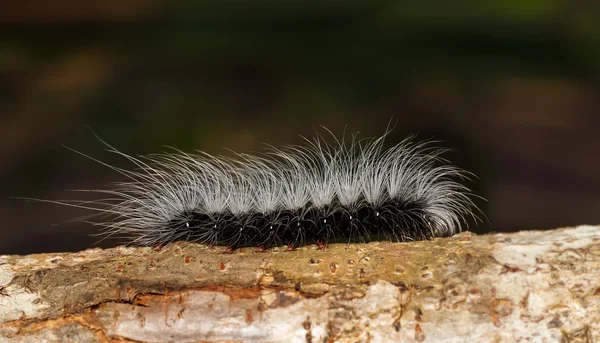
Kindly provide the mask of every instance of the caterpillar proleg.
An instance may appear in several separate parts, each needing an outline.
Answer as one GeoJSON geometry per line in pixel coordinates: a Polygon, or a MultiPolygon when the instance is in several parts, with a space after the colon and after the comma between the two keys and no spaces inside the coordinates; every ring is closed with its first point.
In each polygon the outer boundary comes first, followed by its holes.
{"type": "Polygon", "coordinates": [[[318,134],[312,139],[304,138],[304,145],[288,145],[278,148],[271,146],[258,154],[237,154],[233,157],[215,156],[199,151],[188,153],[174,149],[167,152],[136,157],[123,153],[107,144],[108,150],[125,158],[135,166],[132,170],[106,165],[122,174],[127,180],[115,184],[113,188],[93,191],[107,196],[97,201],[74,205],[98,211],[104,219],[93,222],[102,228],[102,235],[124,237],[133,245],[159,246],[181,240],[235,248],[253,246],[263,249],[285,245],[295,247],[315,243],[366,241],[377,239],[397,241],[419,240],[452,235],[463,230],[468,216],[477,219],[472,191],[462,183],[473,178],[472,174],[451,164],[442,156],[447,150],[436,146],[434,141],[417,142],[415,136],[410,136],[399,143],[388,146],[386,139],[390,131],[377,138],[358,139],[356,135],[338,139],[330,131],[331,139],[318,134]]]}

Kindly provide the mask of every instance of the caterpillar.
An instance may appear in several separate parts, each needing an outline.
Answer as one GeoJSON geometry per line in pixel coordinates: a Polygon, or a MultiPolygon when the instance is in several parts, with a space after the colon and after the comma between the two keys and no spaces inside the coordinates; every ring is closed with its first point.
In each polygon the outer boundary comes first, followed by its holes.
{"type": "Polygon", "coordinates": [[[321,247],[331,242],[364,242],[378,239],[396,241],[423,240],[441,236],[450,236],[462,230],[468,216],[478,220],[473,192],[462,183],[473,179],[474,175],[453,165],[441,156],[449,150],[437,147],[434,141],[417,142],[414,134],[389,147],[386,141],[389,129],[381,137],[358,139],[356,134],[339,138],[326,129],[329,140],[317,132],[314,138],[303,137],[304,145],[269,146],[258,154],[235,153],[233,157],[215,156],[199,151],[188,153],[172,148],[167,152],[138,156],[125,154],[103,141],[109,151],[123,157],[136,167],[131,169],[120,168],[94,159],[123,175],[127,180],[115,184],[110,188],[90,191],[106,195],[101,199],[76,205],[99,212],[103,219],[94,221],[104,237],[124,237],[131,245],[158,246],[182,240],[233,249],[252,246],[262,249],[285,245],[290,249],[309,244],[317,244],[321,247]]]}

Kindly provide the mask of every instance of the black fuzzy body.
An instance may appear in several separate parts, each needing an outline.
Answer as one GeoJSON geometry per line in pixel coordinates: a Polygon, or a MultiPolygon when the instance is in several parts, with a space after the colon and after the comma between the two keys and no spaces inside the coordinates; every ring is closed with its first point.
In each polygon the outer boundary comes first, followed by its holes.
{"type": "Polygon", "coordinates": [[[297,247],[310,244],[320,243],[324,244],[336,242],[342,243],[363,242],[382,239],[393,241],[426,240],[434,236],[435,229],[427,219],[426,207],[420,202],[405,202],[397,200],[390,200],[378,206],[364,205],[353,208],[342,206],[316,208],[312,207],[293,210],[275,211],[267,213],[252,213],[237,215],[229,213],[216,213],[209,215],[193,211],[181,214],[180,219],[170,222],[165,229],[172,232],[174,237],[166,237],[166,241],[158,244],[168,243],[175,237],[181,239],[205,244],[238,248],[252,246],[263,248],[279,246],[297,247]]]}

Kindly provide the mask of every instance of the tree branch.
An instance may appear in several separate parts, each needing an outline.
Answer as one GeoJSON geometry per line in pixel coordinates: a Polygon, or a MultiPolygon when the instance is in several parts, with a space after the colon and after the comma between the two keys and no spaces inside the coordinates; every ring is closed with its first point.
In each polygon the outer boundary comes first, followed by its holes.
{"type": "Polygon", "coordinates": [[[158,251],[148,248],[120,247],[105,250],[92,249],[76,253],[42,254],[23,256],[0,256],[0,342],[49,342],[197,342],[201,341],[266,342],[487,342],[508,341],[553,342],[600,342],[600,226],[582,226],[574,228],[476,236],[467,232],[450,238],[407,243],[334,244],[321,251],[312,245],[291,251],[273,249],[260,253],[248,248],[228,254],[216,248],[187,243],[171,244],[158,251]]]}

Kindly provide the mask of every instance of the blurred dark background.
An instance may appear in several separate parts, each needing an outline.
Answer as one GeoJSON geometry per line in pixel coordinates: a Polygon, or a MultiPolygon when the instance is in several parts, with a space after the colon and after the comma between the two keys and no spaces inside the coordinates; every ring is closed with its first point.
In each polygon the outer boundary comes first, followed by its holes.
{"type": "MultiPolygon", "coordinates": [[[[311,136],[314,128],[323,125],[340,135],[345,127],[366,137],[383,133],[392,116],[397,122],[393,140],[418,131],[420,138],[435,137],[456,150],[446,157],[480,177],[469,185],[488,202],[477,201],[490,221],[470,228],[477,233],[551,228],[581,224],[600,224],[600,162],[598,158],[600,119],[600,31],[598,2],[557,0],[458,2],[436,1],[410,2],[386,1],[223,1],[109,0],[101,2],[3,1],[0,5],[0,177],[0,253],[72,251],[94,246],[93,226],[69,221],[88,212],[57,205],[12,199],[17,196],[56,200],[90,198],[68,190],[98,188],[121,177],[109,169],[64,148],[62,144],[117,166],[130,167],[123,159],[109,153],[87,128],[129,155],[158,152],[167,144],[185,150],[200,149],[214,154],[227,153],[223,147],[245,152],[259,151],[262,142],[273,144],[301,143],[298,134],[311,136]]],[[[114,246],[120,242],[104,241],[99,246],[114,246]]]]}

